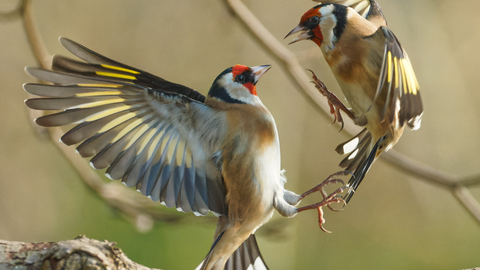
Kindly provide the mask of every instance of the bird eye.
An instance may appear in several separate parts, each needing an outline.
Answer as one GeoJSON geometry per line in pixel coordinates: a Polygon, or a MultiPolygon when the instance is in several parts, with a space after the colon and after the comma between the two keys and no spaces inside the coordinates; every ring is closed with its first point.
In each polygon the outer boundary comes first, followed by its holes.
{"type": "Polygon", "coordinates": [[[312,23],[318,23],[319,21],[319,17],[317,16],[312,16],[314,17],[309,18],[309,22],[312,23]]]}
{"type": "Polygon", "coordinates": [[[314,17],[310,17],[307,21],[307,27],[311,28],[309,29],[316,27],[319,23],[320,20],[318,16],[312,16],[314,17]]]}
{"type": "Polygon", "coordinates": [[[243,74],[239,74],[235,77],[235,81],[243,84],[244,82],[245,84],[245,76],[243,74]]]}

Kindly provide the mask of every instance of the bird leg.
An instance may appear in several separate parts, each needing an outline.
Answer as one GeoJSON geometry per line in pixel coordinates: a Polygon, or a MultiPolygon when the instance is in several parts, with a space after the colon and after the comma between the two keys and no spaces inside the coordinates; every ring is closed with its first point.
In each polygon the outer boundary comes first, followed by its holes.
{"type": "Polygon", "coordinates": [[[343,129],[344,125],[343,119],[341,115],[340,110],[344,111],[348,117],[355,121],[356,121],[356,117],[351,110],[346,107],[338,98],[336,95],[328,90],[323,82],[319,80],[315,74],[312,70],[308,69],[312,74],[312,82],[320,93],[327,98],[328,104],[330,108],[330,113],[334,116],[334,120],[332,123],[338,122],[342,125],[340,131],[343,129]]]}
{"type": "Polygon", "coordinates": [[[322,207],[327,206],[330,210],[335,211],[340,211],[341,210],[336,210],[331,207],[330,204],[335,203],[341,203],[346,204],[343,198],[336,195],[343,192],[344,189],[349,187],[344,186],[340,188],[339,188],[329,195],[328,195],[324,189],[324,187],[330,184],[339,183],[344,185],[344,181],[333,177],[345,174],[344,170],[331,175],[325,180],[321,183],[313,188],[300,195],[300,200],[311,194],[318,191],[322,194],[323,200],[317,203],[303,207],[297,208],[297,213],[307,210],[313,209],[317,209],[318,213],[318,220],[320,229],[327,233],[331,232],[323,228],[323,224],[325,223],[325,219],[323,217],[323,211],[322,207]]]}

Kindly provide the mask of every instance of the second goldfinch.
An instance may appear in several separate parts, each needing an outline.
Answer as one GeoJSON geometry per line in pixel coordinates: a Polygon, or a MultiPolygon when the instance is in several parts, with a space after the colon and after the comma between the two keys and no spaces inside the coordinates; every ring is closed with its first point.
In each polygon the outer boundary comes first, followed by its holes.
{"type": "MultiPolygon", "coordinates": [[[[353,138],[339,145],[336,149],[338,153],[348,155],[339,165],[354,173],[348,184],[349,189],[345,197],[347,204],[373,162],[380,154],[394,146],[402,135],[405,125],[415,130],[420,127],[423,109],[417,80],[407,54],[394,34],[389,28],[379,5],[375,0],[327,0],[307,11],[301,18],[300,22],[286,37],[296,33],[301,33],[291,43],[303,40],[311,40],[320,48],[351,108],[347,109],[338,99],[329,98],[329,103],[332,107],[332,112],[337,120],[341,121],[340,110],[346,111],[356,124],[365,127],[360,133],[353,138]]],[[[317,81],[317,89],[321,87],[317,81]]]]}

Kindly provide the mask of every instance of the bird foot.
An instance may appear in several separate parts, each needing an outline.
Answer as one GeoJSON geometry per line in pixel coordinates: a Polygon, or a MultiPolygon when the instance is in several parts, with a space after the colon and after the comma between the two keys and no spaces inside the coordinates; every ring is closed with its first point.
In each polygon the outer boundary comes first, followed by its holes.
{"type": "Polygon", "coordinates": [[[323,200],[317,203],[303,207],[298,208],[296,212],[301,212],[307,210],[313,209],[317,209],[318,213],[318,219],[319,225],[321,230],[327,233],[332,233],[324,228],[322,227],[325,222],[324,215],[322,207],[327,206],[330,210],[335,211],[341,211],[343,209],[333,209],[330,204],[337,203],[342,203],[344,207],[346,204],[345,200],[340,196],[336,196],[344,191],[343,190],[348,188],[342,180],[334,177],[344,175],[349,172],[343,171],[332,174],[328,177],[323,182],[306,192],[301,195],[302,199],[307,196],[315,192],[319,191],[323,196],[323,200]],[[334,184],[336,183],[340,183],[344,186],[336,190],[329,195],[327,193],[324,189],[324,187],[330,184],[334,184]]]}
{"type": "Polygon", "coordinates": [[[334,117],[334,121],[331,123],[339,122],[341,125],[340,131],[344,128],[344,122],[340,110],[342,110],[346,113],[348,117],[355,121],[356,118],[354,114],[340,101],[336,95],[328,90],[323,82],[319,80],[315,74],[312,70],[308,69],[312,73],[312,77],[313,81],[312,82],[320,93],[327,98],[328,104],[330,108],[330,112],[334,117]]]}

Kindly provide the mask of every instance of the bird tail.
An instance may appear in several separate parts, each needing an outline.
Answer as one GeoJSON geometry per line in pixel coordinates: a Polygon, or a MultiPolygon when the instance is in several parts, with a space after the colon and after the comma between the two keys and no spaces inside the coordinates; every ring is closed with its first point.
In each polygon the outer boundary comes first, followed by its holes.
{"type": "Polygon", "coordinates": [[[345,168],[345,170],[353,173],[353,174],[348,183],[349,188],[346,195],[344,197],[345,202],[348,203],[376,158],[377,151],[384,138],[382,136],[372,147],[372,135],[366,128],[351,139],[339,145],[336,149],[338,153],[343,155],[347,154],[340,164],[340,167],[345,168]]]}
{"type": "MultiPolygon", "coordinates": [[[[230,257],[225,264],[224,270],[266,270],[270,269],[266,265],[261,254],[254,234],[251,234],[234,252],[230,257]]],[[[221,233],[214,242],[210,251],[200,265],[195,270],[205,270],[211,255],[216,245],[220,240],[224,233],[221,233]]]]}

